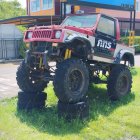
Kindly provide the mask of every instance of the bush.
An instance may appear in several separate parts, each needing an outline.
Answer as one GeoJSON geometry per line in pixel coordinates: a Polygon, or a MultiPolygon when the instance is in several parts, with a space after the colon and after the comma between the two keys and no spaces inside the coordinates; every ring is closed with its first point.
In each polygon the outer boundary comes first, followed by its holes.
{"type": "MultiPolygon", "coordinates": [[[[140,53],[140,37],[138,36],[136,36],[135,39],[135,45],[136,45],[135,49],[136,53],[140,53]]],[[[122,37],[121,39],[121,43],[122,42],[127,45],[129,44],[129,38],[127,37],[122,37]]]]}
{"type": "Polygon", "coordinates": [[[26,27],[22,26],[17,26],[18,29],[24,34],[24,32],[28,29],[26,27]]]}
{"type": "Polygon", "coordinates": [[[27,48],[25,43],[24,43],[22,39],[20,44],[19,51],[19,58],[25,58],[25,52],[27,48]]]}

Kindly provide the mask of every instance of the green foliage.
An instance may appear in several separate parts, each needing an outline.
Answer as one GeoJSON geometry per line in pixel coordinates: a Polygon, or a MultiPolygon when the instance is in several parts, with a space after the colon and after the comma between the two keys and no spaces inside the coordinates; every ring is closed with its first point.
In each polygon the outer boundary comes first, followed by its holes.
{"type": "Polygon", "coordinates": [[[26,14],[26,10],[22,8],[20,3],[16,0],[6,1],[8,0],[0,0],[0,20],[14,17],[19,16],[27,15],[26,14]]]}
{"type": "MultiPolygon", "coordinates": [[[[138,36],[136,36],[135,38],[135,42],[136,48],[135,46],[136,52],[136,53],[140,53],[140,37],[138,36]]],[[[121,39],[121,43],[122,42],[127,45],[129,44],[129,38],[127,37],[122,37],[121,39]]]]}
{"type": "MultiPolygon", "coordinates": [[[[19,52],[19,58],[25,58],[25,53],[26,49],[27,49],[25,41],[24,43],[22,38],[20,45],[19,52]]],[[[22,26],[17,26],[18,29],[24,34],[24,32],[28,29],[26,27],[22,26]]]]}
{"type": "Polygon", "coordinates": [[[20,44],[19,51],[19,58],[25,58],[26,45],[23,41],[22,39],[20,44]]]}
{"type": "Polygon", "coordinates": [[[140,88],[139,84],[140,78],[140,69],[132,69],[133,75],[133,84],[132,93],[119,101],[113,102],[109,101],[107,97],[106,90],[106,85],[91,85],[89,90],[90,116],[88,120],[83,121],[75,120],[70,123],[67,122],[63,119],[57,117],[57,99],[54,94],[53,87],[50,83],[46,91],[48,94],[48,99],[46,103],[47,107],[42,110],[34,110],[30,112],[22,111],[17,111],[16,107],[17,105],[17,98],[0,101],[0,139],[5,140],[28,140],[32,139],[37,140],[93,140],[132,140],[130,139],[139,140],[140,138],[140,92],[140,88]]]}
{"type": "Polygon", "coordinates": [[[27,28],[23,26],[17,26],[17,27],[23,34],[27,29],[27,28]]]}
{"type": "MultiPolygon", "coordinates": [[[[5,0],[0,0],[0,20],[14,17],[19,16],[27,15],[26,14],[26,9],[24,9],[22,8],[20,3],[16,0],[9,0],[11,1],[5,0]]],[[[25,56],[25,52],[26,48],[25,43],[24,44],[22,40],[21,43],[19,50],[20,56],[20,58],[24,58],[25,56]]],[[[23,34],[24,32],[26,29],[26,28],[22,26],[18,26],[18,28],[23,34]]]]}

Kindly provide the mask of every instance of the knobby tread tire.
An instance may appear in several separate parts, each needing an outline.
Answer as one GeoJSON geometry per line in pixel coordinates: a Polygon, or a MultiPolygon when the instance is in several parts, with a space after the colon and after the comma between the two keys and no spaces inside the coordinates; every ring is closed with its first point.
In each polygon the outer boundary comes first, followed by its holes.
{"type": "Polygon", "coordinates": [[[43,91],[46,86],[47,88],[47,83],[43,81],[40,81],[36,83],[35,84],[30,81],[29,78],[29,71],[30,71],[28,67],[26,66],[25,61],[23,61],[18,68],[16,75],[16,77],[17,83],[19,87],[22,91],[29,92],[35,92],[35,93],[43,91]]]}
{"type": "Polygon", "coordinates": [[[132,76],[130,70],[128,69],[129,68],[123,65],[118,65],[114,67],[113,68],[110,74],[108,79],[107,90],[108,95],[110,99],[114,101],[114,100],[118,100],[122,97],[125,96],[131,92],[132,84],[132,76]],[[127,90],[127,91],[126,94],[125,92],[123,96],[118,92],[116,87],[117,81],[119,77],[122,73],[123,75],[127,76],[129,82],[128,85],[129,83],[127,90]]]}
{"type": "Polygon", "coordinates": [[[33,94],[35,93],[28,93],[28,94],[24,92],[22,92],[22,91],[18,93],[18,97],[17,108],[19,110],[27,110],[36,109],[40,109],[45,107],[45,103],[47,96],[47,94],[43,93],[33,94]]]}
{"type": "Polygon", "coordinates": [[[57,64],[56,69],[57,67],[56,72],[54,82],[53,81],[54,89],[55,93],[59,100],[65,103],[73,103],[77,102],[81,100],[85,97],[88,90],[89,82],[89,74],[88,70],[86,66],[82,61],[83,60],[77,59],[68,59],[62,62],[57,64]],[[81,71],[84,76],[85,83],[83,87],[81,92],[76,92],[76,93],[74,96],[68,89],[67,80],[68,74],[69,74],[71,70],[74,70],[72,69],[77,69],[81,71]]]}
{"type": "Polygon", "coordinates": [[[42,103],[38,104],[40,103],[36,104],[25,104],[17,103],[17,109],[20,110],[28,110],[26,111],[36,109],[41,109],[45,108],[45,103],[42,103]]]}
{"type": "Polygon", "coordinates": [[[30,102],[37,102],[35,103],[40,102],[41,102],[47,99],[47,94],[46,94],[42,92],[35,93],[27,92],[29,93],[25,92],[20,91],[19,93],[18,91],[18,100],[22,103],[26,102],[25,103],[32,101],[30,102]]]}
{"type": "Polygon", "coordinates": [[[72,104],[69,104],[63,103],[60,101],[58,101],[58,107],[57,105],[58,111],[58,117],[62,118],[60,117],[62,117],[69,121],[70,120],[78,118],[80,119],[84,119],[89,117],[89,103],[88,101],[84,102],[85,101],[72,104]]]}
{"type": "Polygon", "coordinates": [[[81,112],[85,110],[88,110],[89,108],[89,103],[87,100],[86,102],[82,101],[77,103],[72,104],[68,103],[63,103],[60,101],[58,101],[58,109],[60,112],[64,112],[67,113],[65,112],[70,113],[68,112],[74,113],[81,112]]]}

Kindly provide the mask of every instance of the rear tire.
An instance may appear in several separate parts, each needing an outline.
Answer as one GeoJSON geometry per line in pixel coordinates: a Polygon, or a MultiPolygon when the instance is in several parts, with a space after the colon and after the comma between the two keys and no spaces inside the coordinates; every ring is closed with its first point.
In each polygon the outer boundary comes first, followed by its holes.
{"type": "Polygon", "coordinates": [[[59,99],[61,101],[65,103],[72,103],[77,102],[81,100],[85,97],[88,90],[89,82],[89,74],[88,70],[86,66],[82,61],[83,60],[75,59],[68,59],[62,62],[57,65],[56,73],[54,81],[54,90],[56,95],[59,99]]]}
{"type": "MultiPolygon", "coordinates": [[[[47,82],[42,81],[34,78],[33,80],[31,76],[30,75],[31,70],[30,72],[30,70],[25,63],[25,61],[23,61],[20,65],[16,74],[17,83],[19,87],[22,91],[29,92],[35,92],[35,93],[43,91],[46,86],[47,88],[47,82]]],[[[37,76],[37,73],[36,74],[37,76]]]]}
{"type": "Polygon", "coordinates": [[[111,71],[110,75],[108,79],[108,86],[107,84],[109,98],[112,100],[117,100],[124,96],[128,95],[131,91],[132,85],[132,76],[130,71],[126,66],[120,65],[118,65],[114,67],[113,68],[111,71]]]}

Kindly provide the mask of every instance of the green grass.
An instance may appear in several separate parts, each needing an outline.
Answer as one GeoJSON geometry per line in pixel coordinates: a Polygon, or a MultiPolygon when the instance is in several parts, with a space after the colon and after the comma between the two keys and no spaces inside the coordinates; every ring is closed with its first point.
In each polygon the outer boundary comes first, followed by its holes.
{"type": "Polygon", "coordinates": [[[57,99],[54,94],[53,89],[51,85],[47,89],[48,96],[47,107],[43,110],[39,111],[35,110],[31,112],[18,112],[16,109],[17,98],[6,100],[0,101],[0,140],[68,140],[92,140],[96,139],[101,140],[115,140],[122,139],[120,140],[129,139],[129,140],[133,139],[137,140],[140,139],[140,88],[139,84],[140,78],[140,69],[132,70],[133,76],[133,86],[132,93],[128,96],[124,98],[120,101],[114,102],[109,101],[106,94],[106,89],[105,85],[100,85],[96,86],[91,84],[89,91],[90,109],[90,115],[89,119],[81,122],[77,119],[70,123],[67,122],[62,119],[58,119],[57,114],[57,99]]]}

